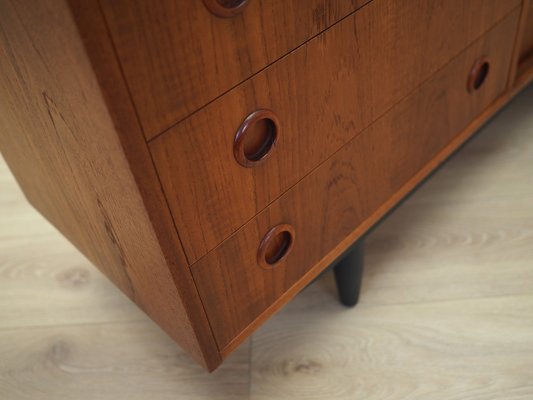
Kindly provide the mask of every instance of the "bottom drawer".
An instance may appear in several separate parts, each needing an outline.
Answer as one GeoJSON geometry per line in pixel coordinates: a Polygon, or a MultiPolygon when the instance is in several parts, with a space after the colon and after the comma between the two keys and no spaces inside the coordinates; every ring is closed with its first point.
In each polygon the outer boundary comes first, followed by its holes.
{"type": "Polygon", "coordinates": [[[327,256],[337,255],[336,247],[353,232],[408,182],[476,116],[497,98],[505,89],[517,18],[516,12],[498,25],[448,64],[408,97],[396,105],[384,115],[228,239],[192,266],[192,271],[218,345],[222,352],[239,334],[309,270],[327,256]]]}

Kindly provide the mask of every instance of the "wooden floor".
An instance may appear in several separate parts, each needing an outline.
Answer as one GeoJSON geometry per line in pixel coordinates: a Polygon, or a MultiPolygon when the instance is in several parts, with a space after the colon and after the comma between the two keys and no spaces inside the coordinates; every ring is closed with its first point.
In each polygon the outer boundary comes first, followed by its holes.
{"type": "Polygon", "coordinates": [[[212,375],[197,366],[26,203],[4,162],[0,162],[0,399],[128,399],[442,399],[533,399],[533,86],[531,86],[493,120],[442,169],[367,238],[366,267],[361,302],[355,309],[345,309],[337,303],[331,272],[324,275],[260,329],[212,375]]]}

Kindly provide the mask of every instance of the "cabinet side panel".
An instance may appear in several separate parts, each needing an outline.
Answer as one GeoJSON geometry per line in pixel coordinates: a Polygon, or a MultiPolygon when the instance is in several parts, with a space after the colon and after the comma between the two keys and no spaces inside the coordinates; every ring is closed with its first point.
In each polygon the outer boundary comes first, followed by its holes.
{"type": "MultiPolygon", "coordinates": [[[[44,0],[39,2],[23,1],[1,1],[0,6],[0,134],[0,149],[29,201],[120,288],[200,363],[211,369],[218,363],[218,352],[211,360],[207,360],[189,310],[176,286],[175,277],[167,264],[117,133],[68,5],[62,1],[44,0]]],[[[188,271],[184,257],[175,261],[188,271]]],[[[180,283],[195,289],[191,279],[184,275],[189,281],[180,283]]]]}

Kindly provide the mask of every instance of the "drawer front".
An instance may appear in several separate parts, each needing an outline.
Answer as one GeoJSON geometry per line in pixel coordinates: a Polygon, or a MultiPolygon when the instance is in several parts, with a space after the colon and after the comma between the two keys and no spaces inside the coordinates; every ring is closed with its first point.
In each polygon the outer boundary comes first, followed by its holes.
{"type": "MultiPolygon", "coordinates": [[[[414,0],[406,2],[387,0],[374,0],[352,15],[209,105],[150,143],[150,148],[188,258],[193,262],[206,254],[336,151],[423,82],[511,11],[520,2],[495,0],[414,0]],[[246,165],[242,162],[243,146],[235,143],[237,133],[254,118],[248,133],[252,142],[247,144],[249,149],[254,149],[253,137],[269,139],[269,131],[277,132],[275,144],[266,154],[267,158],[246,165]],[[270,118],[262,110],[272,110],[270,118]]],[[[247,150],[250,160],[256,160],[255,151],[247,150]]]]}
{"type": "Polygon", "coordinates": [[[392,207],[391,200],[395,194],[401,194],[403,185],[412,184],[415,174],[428,164],[455,137],[505,90],[509,69],[512,48],[509,44],[515,35],[518,13],[514,13],[450,62],[414,92],[395,106],[325,162],[192,267],[193,276],[205,307],[219,348],[223,349],[278,298],[315,265],[325,258],[331,260],[342,249],[336,247],[349,236],[352,241],[383,211],[380,207],[392,207]],[[267,232],[276,226],[281,226],[270,238],[264,239],[267,232]],[[267,260],[284,255],[280,262],[272,265],[267,260]],[[265,242],[272,244],[266,255],[262,248],[265,242]],[[288,254],[283,253],[283,243],[290,248],[288,254]],[[473,69],[477,71],[477,75],[470,75],[473,69]],[[483,72],[489,72],[483,81],[483,72]]]}
{"type": "Polygon", "coordinates": [[[234,86],[363,5],[370,0],[131,0],[104,0],[102,6],[129,87],[147,139],[153,137],[234,86]],[[219,4],[234,4],[226,10],[219,4]]]}

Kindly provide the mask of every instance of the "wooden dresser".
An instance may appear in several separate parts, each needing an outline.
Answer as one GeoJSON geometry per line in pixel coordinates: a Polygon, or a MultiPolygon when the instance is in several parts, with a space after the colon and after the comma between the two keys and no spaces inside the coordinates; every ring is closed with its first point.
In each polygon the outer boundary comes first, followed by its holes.
{"type": "Polygon", "coordinates": [[[0,0],[0,142],[2,153],[29,201],[145,312],[206,369],[214,370],[243,340],[349,248],[533,78],[533,0],[4,0],[0,0]]]}

